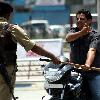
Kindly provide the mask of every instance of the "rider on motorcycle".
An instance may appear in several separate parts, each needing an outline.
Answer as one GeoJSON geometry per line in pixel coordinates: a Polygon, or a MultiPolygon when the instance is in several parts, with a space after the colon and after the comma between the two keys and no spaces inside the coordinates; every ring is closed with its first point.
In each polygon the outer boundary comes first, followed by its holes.
{"type": "Polygon", "coordinates": [[[84,67],[84,71],[82,73],[84,79],[83,79],[85,83],[85,85],[89,87],[89,90],[91,94],[92,98],[92,100],[100,100],[100,72],[96,71],[87,71],[87,69],[91,67],[95,67],[100,68],[100,33],[99,33],[94,29],[91,27],[92,21],[92,16],[90,12],[87,10],[84,9],[80,10],[76,13],[77,27],[71,28],[70,30],[66,36],[66,42],[67,40],[70,44],[71,50],[70,59],[72,62],[78,64],[76,63],[83,65],[84,67]]]}

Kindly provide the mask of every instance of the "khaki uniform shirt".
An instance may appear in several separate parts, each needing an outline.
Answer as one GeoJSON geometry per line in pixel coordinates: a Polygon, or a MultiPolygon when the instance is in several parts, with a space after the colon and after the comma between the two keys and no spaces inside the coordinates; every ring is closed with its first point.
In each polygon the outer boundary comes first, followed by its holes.
{"type": "MultiPolygon", "coordinates": [[[[27,35],[27,34],[21,27],[17,25],[13,25],[13,28],[10,28],[9,32],[10,31],[14,42],[18,42],[20,45],[24,47],[26,51],[31,50],[35,44],[36,43],[31,42],[31,41],[27,35]]],[[[1,17],[0,18],[0,25],[8,23],[6,19],[1,17]]]]}

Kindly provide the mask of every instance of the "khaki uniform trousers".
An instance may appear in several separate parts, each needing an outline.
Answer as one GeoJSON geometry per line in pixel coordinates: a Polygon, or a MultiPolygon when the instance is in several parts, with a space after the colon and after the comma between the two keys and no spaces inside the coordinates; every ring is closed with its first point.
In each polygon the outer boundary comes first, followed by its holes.
{"type": "MultiPolygon", "coordinates": [[[[5,82],[1,74],[0,75],[0,100],[12,100],[12,96],[9,90],[9,88],[5,82]]],[[[7,70],[11,80],[13,86],[14,88],[15,82],[15,74],[13,73],[14,71],[14,66],[9,65],[9,66],[6,67],[7,70]]]]}

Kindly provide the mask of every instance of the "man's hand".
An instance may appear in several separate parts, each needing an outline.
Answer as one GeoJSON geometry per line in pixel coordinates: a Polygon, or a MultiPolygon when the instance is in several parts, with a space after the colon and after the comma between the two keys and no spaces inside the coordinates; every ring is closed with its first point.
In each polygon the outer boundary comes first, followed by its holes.
{"type": "Polygon", "coordinates": [[[89,65],[85,64],[86,65],[81,65],[82,70],[86,71],[90,71],[91,69],[91,67],[89,65]]]}
{"type": "Polygon", "coordinates": [[[91,28],[86,22],[85,24],[81,31],[83,36],[84,35],[85,35],[89,33],[90,31],[91,33],[91,28]]]}

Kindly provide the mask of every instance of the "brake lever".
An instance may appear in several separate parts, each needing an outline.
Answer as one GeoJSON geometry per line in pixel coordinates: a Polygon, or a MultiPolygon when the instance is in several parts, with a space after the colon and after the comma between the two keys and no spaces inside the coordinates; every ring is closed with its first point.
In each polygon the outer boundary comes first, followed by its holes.
{"type": "Polygon", "coordinates": [[[38,60],[42,61],[51,62],[53,60],[45,58],[41,58],[38,60]]]}

